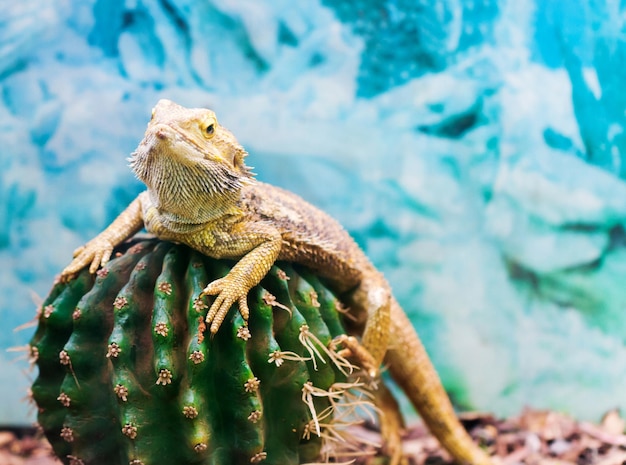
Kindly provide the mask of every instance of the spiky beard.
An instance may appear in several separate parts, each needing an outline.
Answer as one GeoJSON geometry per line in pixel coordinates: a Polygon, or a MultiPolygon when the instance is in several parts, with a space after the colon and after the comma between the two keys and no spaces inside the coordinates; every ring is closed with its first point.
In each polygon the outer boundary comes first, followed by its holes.
{"type": "Polygon", "coordinates": [[[233,201],[225,202],[226,198],[238,199],[240,189],[251,180],[247,174],[242,174],[224,164],[200,158],[188,158],[182,161],[180,156],[170,154],[157,140],[142,142],[129,159],[131,168],[138,178],[146,184],[152,202],[161,214],[171,217],[174,222],[199,224],[216,218],[224,213],[224,206],[233,205],[233,201]]]}

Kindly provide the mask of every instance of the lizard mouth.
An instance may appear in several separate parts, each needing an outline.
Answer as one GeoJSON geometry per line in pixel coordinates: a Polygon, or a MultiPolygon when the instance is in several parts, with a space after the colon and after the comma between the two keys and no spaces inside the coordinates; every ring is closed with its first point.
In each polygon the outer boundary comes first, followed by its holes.
{"type": "Polygon", "coordinates": [[[199,144],[192,140],[181,131],[166,124],[160,124],[149,126],[143,138],[129,159],[130,165],[136,176],[145,183],[149,183],[149,179],[153,176],[155,171],[170,171],[178,166],[196,166],[204,160],[203,149],[199,144]]]}

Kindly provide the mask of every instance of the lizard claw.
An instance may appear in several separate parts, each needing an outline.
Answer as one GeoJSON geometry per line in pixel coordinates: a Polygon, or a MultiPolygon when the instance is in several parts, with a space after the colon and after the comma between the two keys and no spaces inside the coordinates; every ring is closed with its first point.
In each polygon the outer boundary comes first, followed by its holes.
{"type": "Polygon", "coordinates": [[[204,290],[200,293],[200,297],[211,295],[217,295],[207,314],[206,323],[211,323],[210,330],[212,334],[217,333],[229,310],[236,303],[238,303],[240,314],[246,322],[249,316],[249,310],[247,302],[247,298],[248,290],[227,275],[227,276],[214,281],[207,285],[204,290]]]}

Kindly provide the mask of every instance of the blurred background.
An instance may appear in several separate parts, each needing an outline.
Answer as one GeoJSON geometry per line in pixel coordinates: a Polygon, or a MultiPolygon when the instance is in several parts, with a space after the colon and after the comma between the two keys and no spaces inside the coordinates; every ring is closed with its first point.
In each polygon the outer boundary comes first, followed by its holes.
{"type": "Polygon", "coordinates": [[[76,248],[103,229],[143,188],[128,169],[126,159],[141,138],[153,106],[159,98],[168,98],[186,106],[211,107],[247,148],[259,179],[293,190],[341,220],[391,282],[398,299],[412,318],[457,406],[508,415],[528,406],[561,410],[584,419],[596,419],[609,408],[626,406],[626,183],[625,1],[612,0],[129,0],[0,0],[0,424],[28,424],[34,417],[22,400],[29,384],[28,363],[5,349],[26,344],[34,330],[12,331],[34,317],[36,307],[76,248]]]}

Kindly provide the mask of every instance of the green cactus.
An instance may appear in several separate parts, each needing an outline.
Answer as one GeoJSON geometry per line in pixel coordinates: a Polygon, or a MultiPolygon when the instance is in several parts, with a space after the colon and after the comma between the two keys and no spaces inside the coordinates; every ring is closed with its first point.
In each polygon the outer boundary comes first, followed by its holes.
{"type": "Polygon", "coordinates": [[[233,263],[212,260],[184,246],[152,239],[131,243],[93,277],[85,270],[67,284],[56,284],[42,305],[38,328],[31,342],[31,354],[40,372],[31,389],[39,409],[38,420],[58,456],[68,465],[118,465],[200,464],[223,465],[254,463],[289,465],[324,459],[334,452],[333,446],[324,448],[325,439],[338,438],[337,427],[349,422],[356,408],[368,404],[367,391],[348,374],[353,367],[333,350],[332,338],[345,333],[337,299],[309,272],[280,263],[249,295],[250,315],[248,326],[233,307],[216,335],[210,338],[203,321],[210,300],[198,297],[205,284],[226,274],[233,263]]]}

